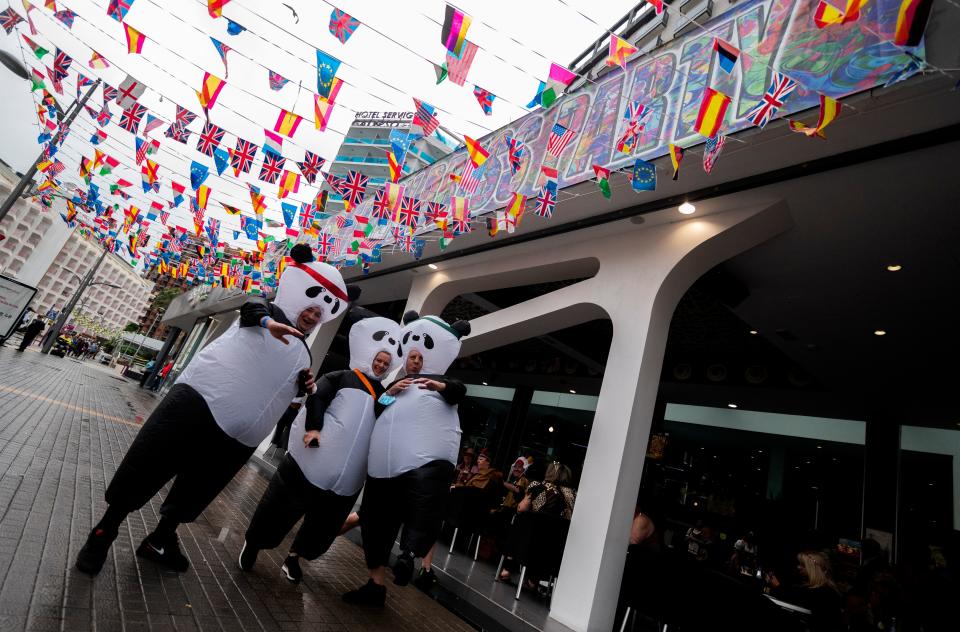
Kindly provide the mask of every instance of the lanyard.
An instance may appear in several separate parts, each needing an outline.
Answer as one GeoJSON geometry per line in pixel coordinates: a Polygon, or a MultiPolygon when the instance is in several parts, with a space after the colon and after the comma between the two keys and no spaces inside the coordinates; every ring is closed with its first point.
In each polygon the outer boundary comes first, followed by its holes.
{"type": "Polygon", "coordinates": [[[366,377],[361,371],[357,369],[353,369],[354,372],[364,385],[371,396],[376,400],[377,398],[374,390],[368,379],[366,377]]]}

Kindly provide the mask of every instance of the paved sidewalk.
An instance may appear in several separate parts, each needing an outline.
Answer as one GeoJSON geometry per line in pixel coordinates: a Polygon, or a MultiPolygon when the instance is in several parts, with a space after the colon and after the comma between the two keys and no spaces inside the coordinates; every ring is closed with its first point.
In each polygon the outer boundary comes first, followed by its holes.
{"type": "Polygon", "coordinates": [[[285,545],[275,552],[262,552],[253,572],[240,572],[235,561],[246,525],[267,482],[253,467],[245,467],[197,522],[180,528],[183,548],[192,565],[184,575],[163,570],[133,555],[137,545],[159,520],[157,498],[127,520],[101,574],[93,579],[73,569],[73,560],[95,518],[103,511],[103,490],[143,420],[158,400],[128,381],[76,360],[44,356],[34,351],[19,353],[8,347],[0,347],[0,630],[80,631],[143,630],[207,631],[268,630],[350,631],[355,630],[472,630],[470,626],[412,587],[398,588],[389,583],[387,607],[377,612],[342,604],[340,594],[366,581],[361,549],[341,537],[320,560],[304,564],[304,582],[293,586],[279,574],[285,545]]]}

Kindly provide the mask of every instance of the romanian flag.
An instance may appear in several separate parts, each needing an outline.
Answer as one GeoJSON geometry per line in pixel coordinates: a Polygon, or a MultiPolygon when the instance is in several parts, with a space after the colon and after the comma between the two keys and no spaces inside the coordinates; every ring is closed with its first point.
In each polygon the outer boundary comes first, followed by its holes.
{"type": "Polygon", "coordinates": [[[485,163],[489,156],[489,152],[483,149],[479,142],[465,135],[464,136],[464,140],[466,148],[474,167],[478,168],[485,163]]]}
{"type": "Polygon", "coordinates": [[[386,150],[387,157],[391,181],[393,182],[397,182],[402,172],[401,167],[396,158],[395,153],[391,150],[386,150]]]}
{"type": "Polygon", "coordinates": [[[299,191],[300,178],[300,174],[294,173],[288,170],[284,170],[279,180],[279,184],[278,199],[282,199],[291,193],[295,193],[299,191]]]}
{"type": "Polygon", "coordinates": [[[674,171],[672,179],[676,181],[678,180],[680,164],[683,158],[684,152],[683,148],[673,144],[669,144],[669,149],[671,160],[674,171]]]}
{"type": "Polygon", "coordinates": [[[125,31],[129,54],[141,54],[146,37],[127,23],[123,23],[125,31]]]}
{"type": "Polygon", "coordinates": [[[197,189],[196,196],[197,206],[201,209],[206,210],[208,201],[211,190],[207,185],[202,185],[197,189]]]}
{"type": "Polygon", "coordinates": [[[694,127],[695,131],[708,138],[713,138],[718,132],[724,121],[726,110],[730,103],[730,97],[720,92],[708,87],[705,90],[703,99],[694,127]]]}
{"type": "Polygon", "coordinates": [[[926,26],[932,5],[932,0],[903,0],[899,10],[894,36],[894,43],[899,46],[915,47],[919,44],[926,26]]]}
{"type": "Polygon", "coordinates": [[[225,81],[207,72],[205,72],[201,89],[197,94],[202,107],[206,110],[213,107],[220,92],[225,84],[225,81]]]}
{"type": "Polygon", "coordinates": [[[303,118],[296,114],[285,110],[281,110],[273,130],[289,138],[292,138],[303,118]]]}
{"type": "Polygon", "coordinates": [[[215,19],[221,17],[223,8],[230,0],[207,0],[208,8],[208,13],[210,17],[215,19]]]}
{"type": "Polygon", "coordinates": [[[626,58],[636,53],[639,49],[624,40],[611,33],[611,37],[609,47],[609,54],[606,60],[606,66],[619,66],[625,69],[626,65],[626,58]]]}
{"type": "Polygon", "coordinates": [[[447,4],[444,22],[441,34],[441,42],[452,55],[459,57],[462,53],[466,35],[472,21],[471,17],[463,12],[447,4]]]}
{"type": "Polygon", "coordinates": [[[816,136],[822,138],[826,138],[821,131],[826,127],[839,115],[842,106],[840,102],[825,95],[820,94],[820,105],[821,103],[819,118],[816,126],[812,128],[802,123],[794,121],[789,121],[789,126],[792,131],[805,134],[809,137],[816,136]]]}

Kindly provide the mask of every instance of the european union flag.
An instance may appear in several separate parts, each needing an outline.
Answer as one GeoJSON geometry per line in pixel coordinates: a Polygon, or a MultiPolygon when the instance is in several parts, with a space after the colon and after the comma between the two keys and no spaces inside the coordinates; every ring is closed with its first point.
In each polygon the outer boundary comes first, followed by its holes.
{"type": "Polygon", "coordinates": [[[193,161],[191,165],[190,175],[191,179],[191,185],[194,190],[197,190],[201,186],[208,176],[209,169],[206,165],[193,161]]]}
{"type": "Polygon", "coordinates": [[[635,163],[631,180],[632,186],[635,191],[652,191],[656,189],[656,169],[654,164],[638,158],[635,163]]]}
{"type": "Polygon", "coordinates": [[[282,202],[281,205],[284,221],[287,228],[291,227],[297,212],[297,208],[295,205],[284,202],[282,202]]]}
{"type": "Polygon", "coordinates": [[[228,20],[228,24],[227,31],[230,35],[237,35],[241,33],[247,29],[234,21],[228,20]]]}
{"type": "Polygon", "coordinates": [[[335,76],[341,62],[336,58],[318,49],[317,52],[318,94],[322,97],[329,98],[335,76]]]}
{"type": "Polygon", "coordinates": [[[229,156],[228,152],[220,148],[214,150],[213,155],[217,172],[218,175],[222,175],[228,165],[229,160],[229,156]]]}
{"type": "Polygon", "coordinates": [[[412,141],[407,130],[391,129],[389,136],[392,150],[399,164],[403,164],[406,152],[408,151],[412,141]]]}

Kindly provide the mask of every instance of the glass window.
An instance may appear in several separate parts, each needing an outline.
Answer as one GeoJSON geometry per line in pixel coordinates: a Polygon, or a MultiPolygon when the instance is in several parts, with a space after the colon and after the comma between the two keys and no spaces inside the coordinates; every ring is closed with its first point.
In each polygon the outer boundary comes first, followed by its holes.
{"type": "Polygon", "coordinates": [[[524,422],[519,451],[534,458],[532,478],[541,478],[547,463],[557,461],[571,468],[576,486],[580,478],[596,407],[597,397],[545,391],[534,391],[524,422]]]}

